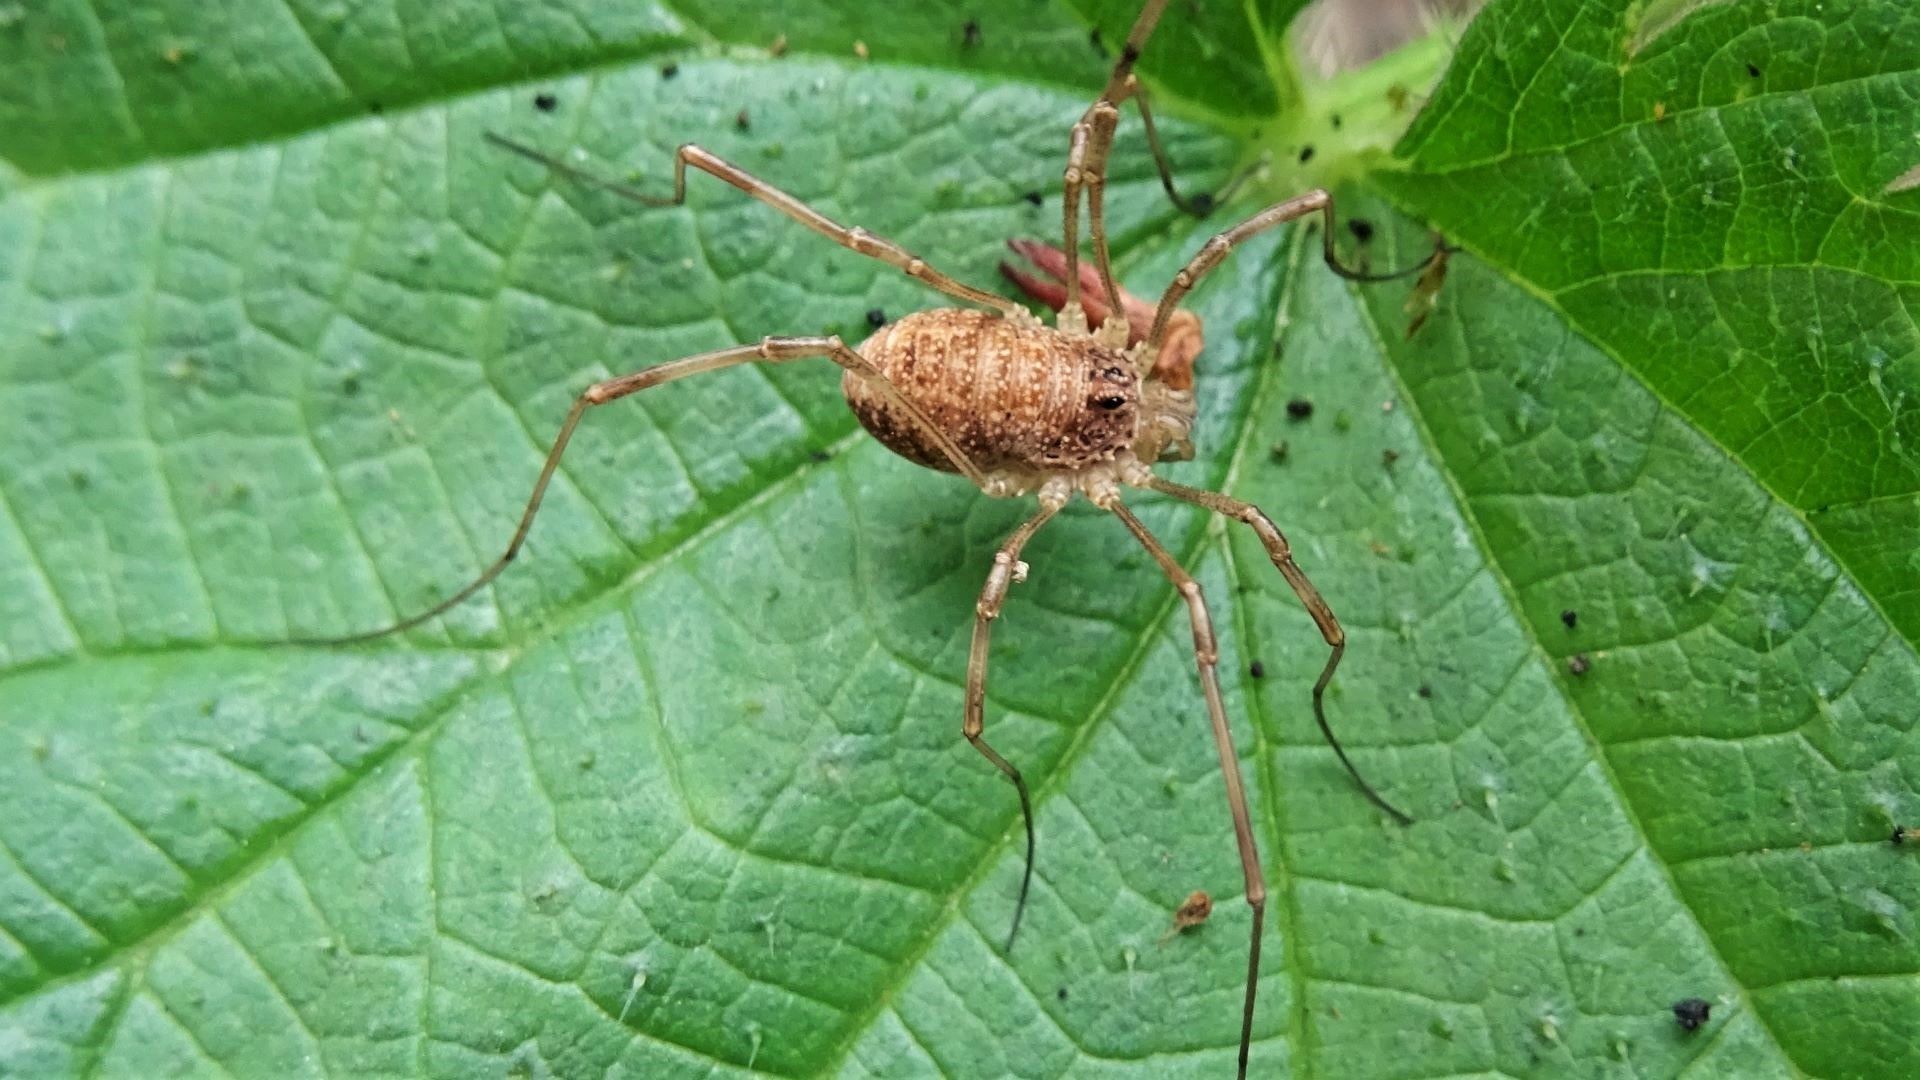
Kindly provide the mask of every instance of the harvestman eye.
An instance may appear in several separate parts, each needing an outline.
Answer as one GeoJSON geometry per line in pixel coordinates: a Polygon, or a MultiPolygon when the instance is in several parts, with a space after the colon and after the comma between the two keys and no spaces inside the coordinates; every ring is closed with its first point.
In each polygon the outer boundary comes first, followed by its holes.
{"type": "Polygon", "coordinates": [[[493,581],[519,553],[570,438],[589,409],[681,378],[737,365],[825,358],[843,369],[842,391],[860,423],[888,448],[923,466],[960,474],[990,497],[1036,497],[1038,507],[997,549],[978,602],[967,671],[961,734],[1015,786],[1026,830],[1025,864],[1008,939],[1011,950],[1031,886],[1036,843],[1030,790],[1020,771],[983,738],[989,634],[1012,584],[1026,576],[1020,552],[1077,493],[1117,517],[1162,570],[1189,608],[1199,678],[1221,769],[1252,916],[1237,1073],[1245,1077],[1255,1005],[1266,889],[1216,670],[1217,646],[1202,588],[1130,510],[1121,491],[1145,488],[1210,510],[1250,526],[1317,626],[1331,652],[1311,691],[1314,720],[1363,795],[1399,822],[1412,821],[1365,782],[1327,725],[1323,696],[1345,650],[1345,631],[1296,561],[1283,534],[1259,508],[1223,494],[1191,488],[1154,476],[1150,464],[1191,448],[1193,363],[1202,345],[1199,320],[1178,308],[1186,294],[1240,242],[1283,223],[1320,214],[1324,262],[1343,278],[1375,282],[1418,272],[1434,258],[1394,274],[1373,275],[1344,266],[1334,253],[1334,200],[1318,188],[1270,206],[1207,241],[1151,305],[1118,288],[1112,275],[1103,200],[1108,159],[1123,103],[1135,103],[1164,189],[1179,208],[1203,215],[1216,200],[1179,194],[1134,67],[1168,0],[1146,0],[1103,91],[1071,130],[1064,179],[1063,245],[1015,244],[1044,277],[1007,268],[1018,285],[1059,312],[1056,327],[1045,326],[1019,302],[961,283],[890,240],[839,223],[696,144],[677,148],[671,196],[650,195],[592,176],[545,152],[490,132],[489,141],[573,179],[656,208],[684,203],[688,167],[727,183],[846,248],[889,264],[966,307],[931,308],[888,323],[879,311],[868,313],[877,330],[855,350],[836,336],[783,336],[677,359],[590,385],[575,400],[556,436],[505,552],[473,580],[429,609],[367,633],[295,643],[337,645],[366,641],[416,627],[456,606],[493,581]],[[1135,411],[1120,413],[1130,398],[1110,392],[1088,399],[1083,388],[1089,371],[1137,389],[1135,411]],[[945,365],[900,384],[893,381],[917,357],[947,357],[945,365]],[[1077,231],[1082,197],[1087,208],[1093,263],[1081,264],[1077,231]]]}

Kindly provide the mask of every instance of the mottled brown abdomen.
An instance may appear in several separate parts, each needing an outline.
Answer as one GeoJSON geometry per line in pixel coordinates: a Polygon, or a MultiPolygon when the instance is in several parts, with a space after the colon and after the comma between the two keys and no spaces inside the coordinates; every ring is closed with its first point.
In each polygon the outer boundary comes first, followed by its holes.
{"type": "MultiPolygon", "coordinates": [[[[949,435],[983,472],[1014,470],[1041,472],[1071,470],[1110,460],[1134,443],[1139,415],[1139,389],[1133,368],[1123,354],[1037,324],[1021,325],[992,313],[958,309],[938,309],[912,314],[878,331],[859,346],[858,352],[949,435]]],[[[859,422],[883,444],[910,460],[939,470],[956,471],[938,446],[876,388],[850,371],[842,382],[845,395],[859,422]]]]}

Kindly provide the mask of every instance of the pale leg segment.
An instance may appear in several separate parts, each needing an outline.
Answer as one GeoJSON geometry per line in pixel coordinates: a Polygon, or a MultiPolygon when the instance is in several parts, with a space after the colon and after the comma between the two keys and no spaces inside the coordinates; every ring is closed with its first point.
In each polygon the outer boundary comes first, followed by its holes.
{"type": "Polygon", "coordinates": [[[1221,262],[1235,247],[1267,229],[1316,213],[1323,215],[1322,240],[1324,262],[1338,275],[1349,280],[1376,283],[1404,277],[1424,269],[1447,250],[1443,244],[1436,244],[1435,252],[1416,264],[1390,273],[1376,274],[1353,269],[1340,262],[1334,240],[1335,215],[1332,195],[1323,189],[1313,189],[1263,209],[1235,226],[1211,237],[1173,279],[1159,301],[1144,355],[1156,355],[1173,312],[1201,278],[1221,262]]]}
{"type": "Polygon", "coordinates": [[[453,608],[493,581],[519,553],[556,470],[578,424],[588,409],[687,376],[750,362],[777,363],[824,356],[873,386],[900,414],[921,428],[948,456],[958,471],[979,486],[987,482],[980,470],[926,414],[906,398],[882,374],[836,336],[817,337],[769,337],[758,343],[702,353],[592,384],[575,400],[550,448],[515,531],[504,553],[476,578],[449,597],[426,610],[379,629],[336,638],[295,639],[289,643],[337,645],[367,641],[415,627],[453,608]]]}
{"type": "Polygon", "coordinates": [[[1283,576],[1318,627],[1331,652],[1312,690],[1312,705],[1316,723],[1341,762],[1366,797],[1404,826],[1412,824],[1413,819],[1381,796],[1359,772],[1332,731],[1325,714],[1324,694],[1344,654],[1345,634],[1333,611],[1293,558],[1285,536],[1265,513],[1254,505],[1217,493],[1188,487],[1154,476],[1148,483],[1152,489],[1221,514],[1251,527],[1268,553],[1271,562],[1283,576]]]}
{"type": "Polygon", "coordinates": [[[937,290],[963,302],[993,309],[1007,315],[1026,314],[1025,309],[1011,300],[969,286],[927,264],[921,257],[863,228],[843,226],[798,199],[695,144],[685,144],[676,149],[672,197],[650,195],[581,170],[557,158],[497,134],[487,133],[486,138],[500,147],[540,163],[575,180],[641,204],[658,207],[681,205],[685,200],[687,166],[691,166],[717,178],[844,247],[886,263],[937,290]]]}
{"type": "Polygon", "coordinates": [[[1253,831],[1243,782],[1217,676],[1218,645],[1200,585],[1117,498],[1103,504],[1120,519],[1170,579],[1189,609],[1196,661],[1220,765],[1246,885],[1246,899],[1252,910],[1251,928],[1237,1076],[1246,1077],[1257,991],[1266,888],[1253,831]]]}
{"type": "Polygon", "coordinates": [[[1062,508],[1066,500],[1064,496],[1043,492],[1040,511],[1016,528],[995,553],[993,564],[976,605],[976,618],[971,640],[964,705],[963,734],[970,744],[1011,780],[1018,794],[1026,833],[1026,858],[1018,898],[1006,947],[1011,951],[1028,898],[1035,857],[1035,829],[1030,791],[1019,770],[987,743],[983,737],[985,688],[992,623],[999,615],[1009,589],[1016,580],[1022,579],[1020,553],[1033,535],[1062,508]]]}

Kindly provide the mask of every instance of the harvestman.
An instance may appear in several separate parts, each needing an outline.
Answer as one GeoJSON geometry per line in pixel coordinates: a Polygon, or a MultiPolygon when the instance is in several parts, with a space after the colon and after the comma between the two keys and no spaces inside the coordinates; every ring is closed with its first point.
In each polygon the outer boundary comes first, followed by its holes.
{"type": "Polygon", "coordinates": [[[596,383],[577,398],[558,432],[506,551],[479,576],[441,603],[381,629],[325,642],[344,645],[403,631],[444,613],[493,581],[518,554],[570,438],[587,409],[687,376],[749,362],[777,363],[823,356],[843,368],[843,393],[860,423],[886,447],[923,466],[960,474],[991,497],[1037,496],[1039,508],[1000,545],[976,607],[964,701],[963,736],[1017,788],[1026,834],[1026,861],[1008,945],[1017,932],[1033,875],[1034,829],[1030,791],[1019,770],[983,739],[989,633],[1012,583],[1022,578],[1024,545],[1078,493],[1119,519],[1170,579],[1189,609],[1199,674],[1223,775],[1252,918],[1238,1063],[1246,1074],[1256,995],[1266,890],[1216,671],[1217,645],[1200,585],[1120,499],[1122,487],[1151,489],[1249,525],[1318,627],[1331,652],[1311,691],[1315,722],[1369,800],[1403,823],[1411,821],[1363,780],[1328,726],[1322,699],[1344,651],[1344,632],[1331,609],[1295,562],[1283,533],[1250,503],[1156,477],[1149,463],[1192,457],[1193,362],[1201,346],[1200,320],[1177,305],[1238,243],[1285,222],[1320,213],[1325,261],[1336,273],[1353,280],[1378,281],[1406,274],[1373,275],[1347,268],[1335,257],[1332,196],[1318,188],[1276,204],[1208,240],[1151,306],[1122,291],[1112,279],[1103,203],[1106,167],[1122,103],[1137,103],[1164,188],[1182,209],[1200,209],[1177,193],[1141,87],[1132,69],[1168,0],[1146,0],[1101,95],[1072,128],[1064,184],[1063,245],[1015,244],[1052,282],[1008,271],[1028,291],[1058,309],[1057,327],[1047,328],[1024,305],[964,284],[887,239],[837,222],[695,144],[678,147],[671,198],[651,196],[593,177],[537,150],[491,133],[491,142],[578,180],[652,207],[683,204],[688,166],[710,174],[845,247],[888,264],[969,307],[919,311],[882,328],[854,350],[836,336],[768,337],[758,343],[702,353],[596,383]],[[1082,266],[1078,250],[1079,207],[1085,195],[1094,264],[1082,266]]]}

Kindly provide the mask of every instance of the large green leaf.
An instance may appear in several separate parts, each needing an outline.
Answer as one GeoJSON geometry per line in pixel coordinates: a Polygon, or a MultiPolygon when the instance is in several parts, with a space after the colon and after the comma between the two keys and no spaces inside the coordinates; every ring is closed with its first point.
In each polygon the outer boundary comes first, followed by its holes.
{"type": "MultiPolygon", "coordinates": [[[[665,7],[580,1],[562,5],[0,5],[0,438],[0,1074],[1226,1075],[1234,1058],[1247,914],[1179,605],[1117,524],[1083,506],[1040,535],[995,640],[989,732],[1036,782],[1042,861],[1022,942],[1003,955],[1022,848],[1012,793],[957,735],[970,610],[994,546],[1024,511],[892,458],[856,429],[825,366],[735,370],[646,393],[588,418],[523,558],[494,588],[428,629],[346,650],[275,644],[380,625],[455,588],[498,550],[569,398],[595,376],[774,332],[864,333],[866,312],[928,306],[927,293],[698,178],[687,209],[641,210],[485,149],[493,129],[662,185],[671,146],[690,137],[981,282],[1009,236],[1054,234],[1065,131],[1100,81],[1129,5],[833,6],[791,18],[720,0],[665,7]],[[1175,904],[1200,887],[1220,904],[1208,925],[1162,943],[1175,904]]],[[[1252,538],[1151,498],[1141,512],[1207,584],[1275,900],[1254,1052],[1259,1075],[1903,1076],[1920,1070],[1908,1023],[1920,994],[1920,862],[1886,837],[1920,816],[1915,576],[1916,195],[1897,182],[1919,158],[1920,25],[1898,2],[1753,6],[1506,0],[1474,28],[1394,166],[1358,150],[1403,124],[1404,66],[1302,90],[1277,35],[1297,4],[1175,6],[1148,59],[1185,180],[1198,187],[1266,148],[1273,197],[1309,183],[1293,162],[1355,178],[1377,266],[1416,256],[1426,239],[1380,192],[1466,245],[1425,328],[1408,340],[1405,285],[1357,291],[1324,271],[1310,231],[1257,240],[1203,287],[1202,457],[1174,471],[1272,510],[1353,636],[1331,708],[1363,768],[1420,822],[1393,827],[1353,792],[1304,708],[1324,647],[1252,538]],[[1688,996],[1714,1002],[1708,1026],[1688,1035],[1667,1009],[1688,996]]],[[[1217,227],[1172,214],[1130,123],[1111,196],[1129,283],[1149,291],[1217,227]]]]}

